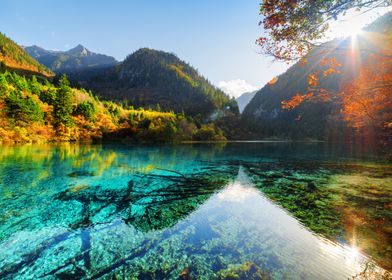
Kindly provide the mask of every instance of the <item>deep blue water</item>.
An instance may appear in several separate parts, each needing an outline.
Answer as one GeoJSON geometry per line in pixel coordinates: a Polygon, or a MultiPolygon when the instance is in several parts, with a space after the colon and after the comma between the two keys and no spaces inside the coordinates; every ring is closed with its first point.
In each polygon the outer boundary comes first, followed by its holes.
{"type": "Polygon", "coordinates": [[[224,279],[230,277],[264,279],[346,279],[350,277],[391,277],[387,270],[391,268],[392,188],[392,167],[373,151],[335,145],[274,143],[236,143],[217,145],[145,145],[133,146],[117,144],[93,145],[72,144],[0,147],[0,279],[123,279],[224,279]]]}

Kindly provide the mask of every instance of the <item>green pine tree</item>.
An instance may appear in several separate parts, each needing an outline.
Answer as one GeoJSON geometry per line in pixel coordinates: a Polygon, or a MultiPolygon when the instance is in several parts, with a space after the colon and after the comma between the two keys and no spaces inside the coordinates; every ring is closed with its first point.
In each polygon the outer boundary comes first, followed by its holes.
{"type": "Polygon", "coordinates": [[[73,120],[71,117],[72,111],[73,111],[71,99],[72,94],[71,89],[69,85],[69,82],[66,75],[63,75],[59,81],[59,88],[57,92],[54,104],[54,110],[53,114],[57,125],[63,124],[68,127],[73,127],[73,120]]]}

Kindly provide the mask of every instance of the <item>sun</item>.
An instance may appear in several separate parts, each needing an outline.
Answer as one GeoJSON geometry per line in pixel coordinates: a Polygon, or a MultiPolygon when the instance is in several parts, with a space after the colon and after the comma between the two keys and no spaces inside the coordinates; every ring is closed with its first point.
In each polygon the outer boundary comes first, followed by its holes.
{"type": "Polygon", "coordinates": [[[361,17],[354,17],[346,20],[342,20],[342,21],[336,23],[336,25],[331,28],[334,37],[337,38],[350,37],[354,37],[358,36],[361,32],[364,25],[363,21],[361,21],[361,17]]]}
{"type": "Polygon", "coordinates": [[[341,38],[345,38],[349,37],[354,38],[359,36],[363,32],[362,30],[365,26],[369,24],[386,11],[381,11],[377,9],[373,10],[375,11],[365,13],[361,13],[357,11],[353,10],[349,11],[345,15],[341,17],[336,20],[331,20],[329,23],[329,33],[328,35],[329,39],[341,38]]]}
{"type": "Polygon", "coordinates": [[[356,37],[361,34],[362,30],[362,26],[358,25],[354,23],[352,24],[351,24],[344,30],[344,35],[345,35],[352,38],[356,37]]]}

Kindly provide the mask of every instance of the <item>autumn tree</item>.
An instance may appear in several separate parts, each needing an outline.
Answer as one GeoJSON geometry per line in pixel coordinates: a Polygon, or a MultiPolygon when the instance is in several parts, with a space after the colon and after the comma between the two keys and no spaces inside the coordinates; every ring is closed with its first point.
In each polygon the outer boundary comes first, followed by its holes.
{"type": "MultiPolygon", "coordinates": [[[[391,107],[388,101],[391,97],[392,59],[392,37],[391,30],[392,14],[388,14],[378,20],[358,37],[354,45],[348,50],[342,53],[345,55],[345,65],[339,62],[335,57],[338,52],[336,49],[333,55],[326,56],[318,62],[317,69],[311,72],[307,77],[308,87],[307,92],[296,94],[292,99],[283,101],[281,106],[285,109],[293,109],[306,100],[319,101],[324,101],[333,100],[341,104],[342,108],[341,112],[345,120],[353,127],[358,128],[369,126],[380,127],[387,125],[388,120],[387,115],[391,119],[390,111],[391,107]],[[332,91],[320,86],[319,80],[334,74],[342,74],[340,88],[336,91],[332,91]]],[[[306,62],[306,56],[302,60],[306,62]]]]}
{"type": "Polygon", "coordinates": [[[341,15],[352,9],[365,12],[378,7],[387,7],[392,5],[392,0],[341,0],[319,1],[306,0],[302,1],[293,0],[281,1],[266,0],[262,2],[260,12],[264,19],[260,22],[264,30],[264,36],[258,39],[257,43],[261,46],[263,53],[284,61],[299,60],[299,64],[304,65],[313,60],[305,78],[308,85],[307,90],[295,94],[291,99],[282,101],[282,109],[292,110],[304,102],[332,101],[340,106],[340,116],[349,125],[360,131],[364,131],[368,128],[376,129],[377,133],[383,130],[392,131],[391,81],[392,73],[392,36],[391,27],[392,17],[391,13],[382,17],[365,29],[355,42],[354,38],[338,40],[318,46],[329,27],[330,23],[341,15]],[[332,78],[340,81],[339,87],[333,89],[324,87],[320,82],[336,74],[342,75],[338,78],[332,78]]]}
{"type": "Polygon", "coordinates": [[[392,57],[387,58],[381,55],[371,54],[369,58],[361,63],[358,76],[351,82],[345,85],[341,91],[342,107],[342,114],[345,120],[355,128],[360,129],[367,127],[372,127],[379,130],[385,129],[392,133],[392,57]]]}
{"type": "Polygon", "coordinates": [[[309,52],[324,36],[332,20],[336,20],[338,16],[344,14],[351,9],[355,9],[359,11],[368,11],[375,8],[382,7],[387,7],[392,5],[392,0],[325,0],[321,1],[309,0],[263,0],[260,6],[260,13],[263,19],[259,23],[263,28],[263,36],[256,41],[261,47],[264,54],[270,55],[279,60],[297,60],[309,52]]]}

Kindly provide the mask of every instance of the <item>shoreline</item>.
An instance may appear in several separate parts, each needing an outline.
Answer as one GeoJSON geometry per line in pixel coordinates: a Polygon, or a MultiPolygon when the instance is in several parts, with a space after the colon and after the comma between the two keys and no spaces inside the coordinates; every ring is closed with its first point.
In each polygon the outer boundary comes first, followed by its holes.
{"type": "Polygon", "coordinates": [[[12,146],[35,145],[42,145],[46,144],[50,145],[63,144],[80,144],[85,145],[108,144],[115,144],[138,145],[167,145],[190,144],[236,144],[234,143],[242,144],[273,143],[302,143],[315,144],[319,143],[334,144],[356,144],[353,142],[336,141],[318,140],[311,139],[307,140],[292,140],[288,139],[266,140],[236,140],[214,141],[202,141],[190,140],[180,141],[164,142],[142,141],[125,141],[117,139],[115,140],[97,139],[99,140],[89,140],[67,141],[49,141],[27,142],[0,142],[0,146],[12,146]]]}

